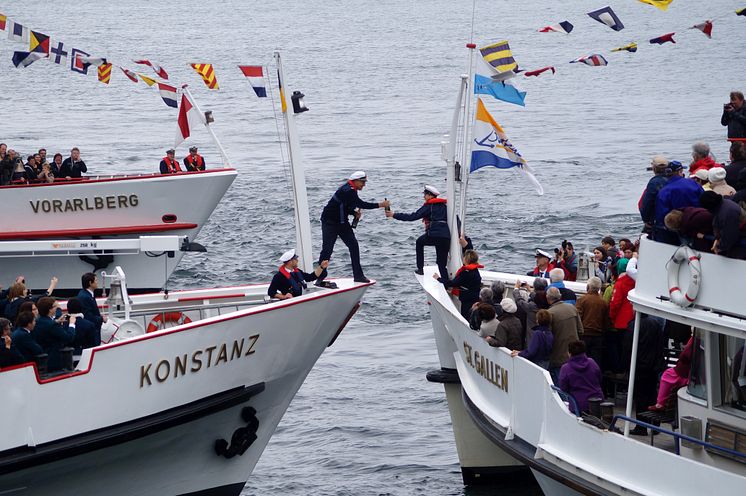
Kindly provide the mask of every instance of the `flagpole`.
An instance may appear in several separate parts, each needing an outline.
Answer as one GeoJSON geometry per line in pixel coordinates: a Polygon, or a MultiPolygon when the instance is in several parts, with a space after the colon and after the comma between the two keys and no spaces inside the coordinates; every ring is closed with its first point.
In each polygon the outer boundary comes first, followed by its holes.
{"type": "MultiPolygon", "coordinates": [[[[296,240],[296,252],[299,258],[299,267],[306,272],[313,271],[312,242],[308,201],[303,160],[295,126],[292,102],[289,109],[287,105],[282,106],[286,129],[289,153],[294,205],[296,240]]],[[[274,54],[278,70],[281,97],[282,103],[286,102],[284,95],[286,89],[280,54],[277,50],[274,54]]]]}
{"type": "Polygon", "coordinates": [[[187,96],[196,109],[201,121],[214,141],[220,153],[223,164],[230,169],[231,166],[229,160],[225,151],[219,140],[207,121],[205,116],[196,102],[188,88],[188,85],[184,84],[181,89],[187,94],[187,96]]]}
{"type": "MultiPolygon", "coordinates": [[[[465,235],[465,231],[468,181],[470,173],[471,157],[471,141],[473,120],[471,114],[471,104],[473,91],[467,91],[467,95],[465,107],[464,144],[461,171],[462,169],[461,179],[462,183],[460,192],[459,215],[461,222],[461,230],[460,235],[465,235]]],[[[471,42],[466,45],[470,51],[469,62],[469,75],[466,84],[467,90],[473,89],[474,71],[474,52],[476,45],[471,42]]]]}

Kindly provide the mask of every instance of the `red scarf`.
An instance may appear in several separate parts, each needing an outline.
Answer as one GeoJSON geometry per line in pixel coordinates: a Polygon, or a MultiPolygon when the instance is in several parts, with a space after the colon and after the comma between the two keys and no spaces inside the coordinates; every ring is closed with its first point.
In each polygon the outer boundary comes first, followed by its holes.
{"type": "Polygon", "coordinates": [[[357,190],[357,188],[356,188],[353,180],[348,180],[347,183],[351,186],[353,190],[357,190]]]}
{"type": "Polygon", "coordinates": [[[431,204],[443,204],[447,203],[447,199],[445,198],[433,198],[425,201],[425,203],[426,205],[431,204]]]}
{"type": "MultiPolygon", "coordinates": [[[[480,268],[484,268],[484,266],[480,264],[476,263],[466,264],[459,268],[454,279],[458,277],[462,272],[467,271],[476,270],[480,268]]],[[[452,287],[452,293],[455,297],[460,295],[460,289],[457,287],[452,287]]]]}
{"type": "MultiPolygon", "coordinates": [[[[288,280],[291,278],[291,274],[284,265],[281,265],[279,268],[280,273],[282,273],[288,280]]],[[[298,270],[297,268],[292,271],[294,272],[299,272],[299,268],[298,270]]]]}

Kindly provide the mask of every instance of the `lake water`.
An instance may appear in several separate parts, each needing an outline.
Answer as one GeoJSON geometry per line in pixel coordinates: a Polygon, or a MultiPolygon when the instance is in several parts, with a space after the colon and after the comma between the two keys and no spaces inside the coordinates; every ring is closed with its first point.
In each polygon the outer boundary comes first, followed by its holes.
{"type": "MultiPolygon", "coordinates": [[[[304,152],[316,254],[320,244],[319,213],[335,189],[355,169],[367,170],[369,182],[361,197],[368,200],[392,199],[394,210],[413,211],[419,206],[424,182],[445,189],[445,169],[439,153],[443,133],[448,132],[460,76],[466,69],[472,7],[466,2],[445,1],[248,2],[148,1],[143,0],[54,2],[16,1],[0,7],[0,12],[76,48],[135,70],[132,59],[149,58],[164,66],[175,83],[189,83],[201,108],[214,110],[214,128],[240,175],[199,237],[209,254],[187,256],[171,280],[172,288],[268,281],[280,254],[295,243],[287,170],[281,156],[271,102],[257,99],[235,65],[270,63],[273,49],[282,50],[288,88],[303,91],[310,110],[297,119],[304,152]],[[220,90],[210,93],[188,63],[214,63],[220,90]]],[[[602,236],[634,237],[641,227],[635,206],[650,173],[644,170],[655,153],[688,163],[693,141],[708,141],[719,161],[727,160],[727,142],[719,118],[730,91],[743,88],[746,19],[734,15],[741,2],[675,0],[667,13],[631,0],[611,4],[627,28],[617,33],[584,15],[607,3],[477,0],[474,40],[480,45],[509,38],[516,60],[527,70],[554,64],[557,74],[519,80],[528,94],[525,108],[488,100],[489,110],[534,169],[547,194],[539,198],[515,171],[481,170],[471,177],[466,225],[485,266],[509,272],[531,270],[535,248],[551,250],[567,238],[580,248],[596,246],[602,236]],[[537,28],[567,19],[576,26],[571,35],[536,33],[537,28]],[[589,53],[602,53],[610,62],[606,68],[567,63],[589,53]],[[686,28],[709,18],[715,20],[714,38],[686,28]],[[676,45],[649,45],[647,39],[676,31],[676,45]],[[637,53],[609,53],[610,49],[634,41],[640,45],[637,53]]],[[[422,225],[385,220],[382,210],[367,212],[357,232],[367,275],[379,281],[367,294],[363,308],[309,376],[265,452],[245,490],[245,495],[460,494],[534,494],[533,488],[463,488],[442,387],[425,382],[425,372],[438,364],[424,296],[414,281],[414,243],[422,225]]],[[[110,86],[43,61],[21,70],[11,66],[12,51],[24,49],[0,36],[0,139],[25,155],[43,146],[53,153],[79,146],[91,172],[153,172],[175,138],[177,110],[165,107],[154,88],[132,83],[115,67],[110,86]]],[[[219,164],[218,152],[203,129],[192,138],[211,167],[219,164]]],[[[350,274],[347,251],[339,242],[331,274],[350,274]]]]}

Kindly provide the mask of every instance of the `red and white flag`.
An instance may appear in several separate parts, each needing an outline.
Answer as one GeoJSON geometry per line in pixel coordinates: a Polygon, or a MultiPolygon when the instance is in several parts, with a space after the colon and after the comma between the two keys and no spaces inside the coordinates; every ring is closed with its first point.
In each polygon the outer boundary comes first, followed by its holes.
{"type": "Polygon", "coordinates": [[[132,82],[137,83],[139,80],[136,73],[125,68],[120,66],[121,67],[119,67],[122,71],[132,82]]]}
{"type": "Polygon", "coordinates": [[[178,123],[175,144],[175,148],[191,136],[191,129],[197,125],[202,123],[198,112],[184,91],[182,95],[178,119],[178,123]]]}
{"type": "Polygon", "coordinates": [[[689,29],[697,29],[703,32],[708,38],[712,37],[713,22],[710,20],[708,20],[704,22],[693,26],[689,29]]]}
{"type": "Polygon", "coordinates": [[[168,75],[166,71],[160,66],[148,60],[135,60],[134,63],[142,65],[146,65],[151,67],[158,76],[163,79],[168,80],[168,75]]]}

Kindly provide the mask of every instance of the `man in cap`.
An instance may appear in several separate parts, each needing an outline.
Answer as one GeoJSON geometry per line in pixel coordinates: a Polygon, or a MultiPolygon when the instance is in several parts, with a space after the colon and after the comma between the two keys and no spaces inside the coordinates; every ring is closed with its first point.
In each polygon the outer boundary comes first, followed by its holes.
{"type": "Polygon", "coordinates": [[[539,277],[548,279],[550,271],[555,267],[550,261],[552,257],[549,252],[539,249],[537,249],[535,253],[536,263],[536,267],[531,271],[527,272],[527,276],[539,277]]]}
{"type": "MultiPolygon", "coordinates": [[[[360,261],[359,246],[348,217],[352,215],[358,220],[361,215],[360,209],[373,209],[391,206],[388,200],[377,203],[365,202],[358,197],[358,192],[364,188],[367,181],[366,173],[362,171],[353,172],[347,182],[338,188],[322,211],[321,219],[322,227],[322,248],[318,263],[330,259],[338,236],[346,244],[349,250],[355,282],[370,282],[363,272],[360,261]]],[[[319,285],[326,275],[324,270],[317,283],[319,285]]]]}
{"type": "Polygon", "coordinates": [[[655,204],[655,219],[653,236],[656,241],[677,245],[681,243],[677,233],[667,230],[664,221],[666,215],[672,210],[687,207],[700,207],[699,198],[703,191],[702,187],[693,180],[683,176],[683,165],[677,161],[671,161],[666,168],[666,174],[669,178],[665,185],[658,193],[655,204]]]}
{"type": "Polygon", "coordinates": [[[298,257],[294,249],[292,249],[282,254],[280,258],[281,265],[274,276],[268,289],[268,294],[271,298],[284,299],[300,296],[306,287],[306,283],[317,279],[329,264],[329,260],[323,260],[316,268],[313,273],[306,273],[298,269],[298,257]]]}
{"type": "Polygon", "coordinates": [[[189,148],[190,154],[184,158],[184,165],[187,171],[205,171],[205,162],[202,156],[197,153],[198,149],[195,145],[189,148]]]}
{"type": "Polygon", "coordinates": [[[438,198],[440,192],[434,187],[430,185],[425,185],[423,194],[425,202],[416,212],[408,214],[386,211],[386,216],[402,221],[413,221],[422,219],[425,227],[425,233],[416,240],[416,273],[422,276],[424,265],[424,246],[434,246],[436,251],[436,261],[440,274],[448,274],[447,262],[450,244],[450,232],[447,222],[446,198],[438,198]]]}
{"type": "Polygon", "coordinates": [[[644,226],[643,232],[649,234],[653,233],[653,228],[655,221],[655,204],[658,192],[665,186],[667,179],[665,172],[669,162],[665,156],[657,155],[652,158],[650,169],[654,172],[654,176],[650,179],[644,191],[639,203],[639,210],[644,226]]]}
{"type": "Polygon", "coordinates": [[[164,157],[160,163],[160,174],[171,174],[183,171],[182,170],[178,162],[175,158],[175,149],[170,149],[166,151],[166,157],[164,157]]]}

